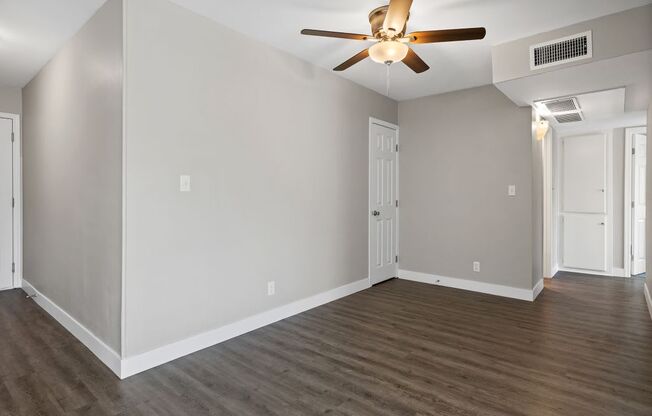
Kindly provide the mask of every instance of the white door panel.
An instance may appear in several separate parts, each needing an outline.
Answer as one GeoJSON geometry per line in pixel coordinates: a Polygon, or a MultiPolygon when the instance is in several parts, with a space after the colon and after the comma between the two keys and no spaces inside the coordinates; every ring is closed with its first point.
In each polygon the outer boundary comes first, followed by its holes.
{"type": "Polygon", "coordinates": [[[398,271],[396,262],[397,250],[396,246],[397,186],[397,154],[396,150],[397,142],[397,131],[387,127],[372,123],[370,134],[370,210],[370,277],[372,285],[396,276],[398,271]]]}
{"type": "Polygon", "coordinates": [[[563,143],[562,167],[563,171],[563,191],[562,208],[564,212],[601,213],[606,213],[606,136],[601,135],[592,135],[564,138],[563,143]]]}
{"type": "Polygon", "coordinates": [[[13,287],[13,274],[12,270],[13,256],[13,215],[11,202],[13,193],[12,188],[12,165],[13,157],[12,150],[13,146],[11,141],[12,127],[12,120],[4,118],[0,118],[0,290],[13,287]]]}
{"type": "Polygon", "coordinates": [[[606,271],[606,220],[605,216],[595,215],[581,215],[569,214],[564,215],[562,229],[563,239],[562,256],[563,266],[567,268],[585,269],[599,271],[606,271]]]}
{"type": "Polygon", "coordinates": [[[563,138],[561,152],[561,196],[560,200],[561,216],[561,267],[569,269],[577,269],[607,272],[612,263],[608,261],[609,215],[607,208],[608,183],[607,178],[607,137],[603,134],[588,135],[567,137],[563,138]]]}
{"type": "Polygon", "coordinates": [[[645,249],[646,198],[646,135],[636,133],[633,137],[633,145],[636,152],[632,156],[632,200],[633,204],[632,211],[632,259],[631,274],[636,275],[646,272],[645,264],[646,260],[645,249]]]}

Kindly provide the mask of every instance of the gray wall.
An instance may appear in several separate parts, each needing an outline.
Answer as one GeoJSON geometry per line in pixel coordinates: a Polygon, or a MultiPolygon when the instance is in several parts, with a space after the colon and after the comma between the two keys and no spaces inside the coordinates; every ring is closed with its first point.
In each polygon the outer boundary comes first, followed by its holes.
{"type": "Polygon", "coordinates": [[[368,277],[367,247],[368,193],[368,116],[397,122],[397,104],[391,100],[163,0],[134,0],[127,2],[126,143],[126,356],[131,356],[318,293],[368,277]],[[179,193],[179,174],[191,174],[191,193],[179,193]],[[267,281],[276,280],[276,296],[268,297],[266,291],[267,281]]]}
{"type": "Polygon", "coordinates": [[[0,112],[10,113],[15,114],[22,114],[22,101],[21,88],[11,87],[6,87],[0,86],[0,112]]]}
{"type": "Polygon", "coordinates": [[[533,207],[532,202],[533,168],[531,108],[518,108],[492,85],[402,102],[399,106],[399,115],[401,148],[400,189],[400,265],[401,269],[529,289],[532,289],[533,263],[533,207]],[[517,197],[509,197],[506,192],[509,184],[517,185],[517,197]],[[481,273],[474,273],[471,266],[474,260],[481,261],[481,273]]]}
{"type": "Polygon", "coordinates": [[[555,71],[563,68],[611,58],[652,49],[652,4],[591,20],[573,25],[494,46],[492,50],[493,70],[493,81],[497,83],[545,72],[555,71]],[[583,32],[591,29],[593,33],[593,58],[556,66],[531,71],[529,64],[529,49],[531,45],[583,32]]]}
{"type": "Polygon", "coordinates": [[[109,0],[89,21],[55,56],[23,90],[24,254],[24,278],[38,290],[51,299],[117,352],[120,352],[122,187],[122,4],[120,0],[109,0]]]}

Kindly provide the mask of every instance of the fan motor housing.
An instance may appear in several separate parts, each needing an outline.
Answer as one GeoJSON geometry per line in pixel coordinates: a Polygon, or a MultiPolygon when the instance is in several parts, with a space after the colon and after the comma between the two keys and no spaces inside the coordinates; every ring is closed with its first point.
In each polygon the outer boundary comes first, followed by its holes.
{"type": "MultiPolygon", "coordinates": [[[[371,27],[371,31],[374,37],[380,39],[384,38],[386,34],[383,31],[383,25],[389,6],[390,5],[386,5],[377,8],[371,11],[369,15],[369,20],[371,27]]],[[[408,19],[406,19],[406,23],[400,32],[395,34],[395,37],[402,37],[406,34],[407,21],[410,18],[408,13],[408,19]]]]}

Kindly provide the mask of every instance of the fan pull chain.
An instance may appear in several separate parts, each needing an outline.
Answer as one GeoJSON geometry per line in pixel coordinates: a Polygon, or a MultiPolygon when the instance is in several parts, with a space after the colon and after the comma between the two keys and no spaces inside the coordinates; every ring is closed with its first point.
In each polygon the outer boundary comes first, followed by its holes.
{"type": "Polygon", "coordinates": [[[391,63],[387,63],[386,66],[386,96],[389,97],[390,85],[390,69],[391,63]]]}

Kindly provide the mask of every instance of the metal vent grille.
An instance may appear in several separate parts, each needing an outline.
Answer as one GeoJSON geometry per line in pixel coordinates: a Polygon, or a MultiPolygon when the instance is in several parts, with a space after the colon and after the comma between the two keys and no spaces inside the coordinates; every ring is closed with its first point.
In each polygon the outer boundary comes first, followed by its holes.
{"type": "Polygon", "coordinates": [[[584,59],[592,58],[592,36],[591,31],[586,32],[554,40],[530,46],[530,64],[531,70],[538,69],[584,59]]]}
{"type": "Polygon", "coordinates": [[[579,106],[574,98],[567,98],[565,99],[545,102],[545,105],[551,113],[556,113],[577,111],[579,110],[579,106]]]}
{"type": "Polygon", "coordinates": [[[544,113],[547,113],[553,117],[557,123],[569,123],[583,121],[584,119],[579,101],[576,97],[565,97],[563,98],[559,98],[537,102],[536,105],[540,107],[545,107],[544,113]]]}
{"type": "Polygon", "coordinates": [[[566,123],[582,121],[583,119],[581,113],[577,112],[573,112],[575,113],[568,113],[564,114],[554,115],[555,118],[558,123],[566,123]]]}

